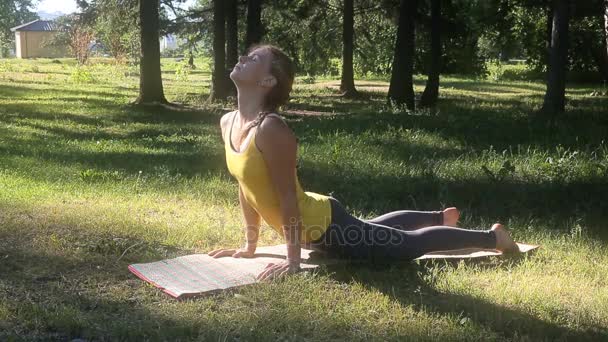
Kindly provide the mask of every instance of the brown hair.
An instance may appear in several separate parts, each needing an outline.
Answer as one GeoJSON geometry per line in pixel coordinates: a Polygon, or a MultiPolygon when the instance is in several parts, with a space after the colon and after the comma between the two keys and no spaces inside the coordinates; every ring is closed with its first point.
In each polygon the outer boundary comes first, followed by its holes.
{"type": "Polygon", "coordinates": [[[271,52],[273,59],[272,59],[270,71],[271,75],[275,77],[277,81],[276,85],[270,90],[265,99],[263,106],[263,111],[260,112],[250,127],[260,124],[266,115],[278,110],[278,108],[287,103],[291,92],[295,75],[295,68],[293,63],[289,57],[279,48],[273,45],[267,44],[253,44],[247,51],[248,54],[257,49],[262,48],[266,48],[271,52]]]}

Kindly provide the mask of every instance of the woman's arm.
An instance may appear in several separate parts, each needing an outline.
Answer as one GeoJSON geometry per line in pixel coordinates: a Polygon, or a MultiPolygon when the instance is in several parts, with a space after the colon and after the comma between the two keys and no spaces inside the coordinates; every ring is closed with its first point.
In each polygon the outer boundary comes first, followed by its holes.
{"type": "Polygon", "coordinates": [[[301,218],[296,195],[296,173],[297,147],[296,138],[290,128],[279,119],[269,116],[259,125],[255,141],[262,154],[267,166],[274,187],[279,199],[282,217],[282,227],[288,250],[287,263],[279,266],[274,270],[261,275],[262,279],[276,272],[280,275],[286,272],[298,270],[300,266],[301,248],[300,244],[301,218]]]}
{"type": "Polygon", "coordinates": [[[246,227],[246,244],[245,248],[252,253],[254,253],[256,249],[259,235],[259,231],[261,222],[261,217],[257,211],[253,208],[244,196],[244,195],[241,187],[239,183],[239,199],[246,227]]]}
{"type": "MultiPolygon", "coordinates": [[[[226,256],[239,257],[253,257],[257,246],[257,242],[259,234],[259,228],[261,221],[261,217],[253,207],[249,203],[244,196],[239,183],[239,200],[243,215],[246,227],[246,244],[244,248],[234,249],[218,249],[208,252],[208,255],[217,258],[226,256]]],[[[229,112],[222,116],[220,120],[221,135],[224,143],[226,143],[226,139],[230,139],[230,137],[225,135],[229,132],[229,126],[231,115],[234,115],[234,112],[229,112]]]]}

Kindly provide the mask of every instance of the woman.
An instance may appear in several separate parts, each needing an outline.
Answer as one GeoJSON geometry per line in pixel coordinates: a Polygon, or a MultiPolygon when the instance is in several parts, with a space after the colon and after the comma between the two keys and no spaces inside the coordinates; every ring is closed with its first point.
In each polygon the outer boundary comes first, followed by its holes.
{"type": "Polygon", "coordinates": [[[395,211],[370,220],[358,219],[347,212],[336,198],[302,190],[296,171],[297,139],[283,119],[273,112],[288,101],[294,78],[293,62],[279,49],[269,44],[251,47],[247,56],[241,56],[230,75],[238,90],[238,110],[225,114],[220,122],[228,169],[239,182],[239,200],[247,230],[245,246],[239,249],[219,249],[209,252],[210,256],[252,257],[255,253],[260,224],[262,219],[286,239],[287,259],[279,263],[271,263],[256,278],[262,280],[300,271],[301,247],[313,248],[340,257],[371,260],[411,260],[428,252],[472,247],[496,249],[506,252],[518,251],[517,246],[502,225],[496,224],[489,230],[484,231],[455,228],[459,214],[456,208],[449,208],[443,211],[395,211]]]}

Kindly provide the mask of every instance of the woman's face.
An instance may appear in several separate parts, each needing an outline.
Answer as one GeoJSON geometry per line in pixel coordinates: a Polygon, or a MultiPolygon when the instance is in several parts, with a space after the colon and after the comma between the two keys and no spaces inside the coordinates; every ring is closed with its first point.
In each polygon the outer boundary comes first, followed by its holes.
{"type": "Polygon", "coordinates": [[[267,48],[259,48],[252,51],[246,56],[241,56],[238,63],[234,67],[229,77],[238,85],[241,84],[256,85],[268,78],[273,76],[270,73],[270,68],[272,60],[272,53],[267,48]]]}

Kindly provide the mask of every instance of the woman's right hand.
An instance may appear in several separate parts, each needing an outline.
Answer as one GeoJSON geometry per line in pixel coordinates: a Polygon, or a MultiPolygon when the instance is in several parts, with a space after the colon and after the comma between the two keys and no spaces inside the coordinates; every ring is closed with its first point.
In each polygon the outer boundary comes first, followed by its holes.
{"type": "Polygon", "coordinates": [[[251,258],[254,256],[255,250],[250,249],[246,248],[241,248],[237,249],[217,249],[212,251],[207,254],[212,257],[217,258],[227,256],[231,256],[235,258],[243,257],[246,258],[251,258]]]}

